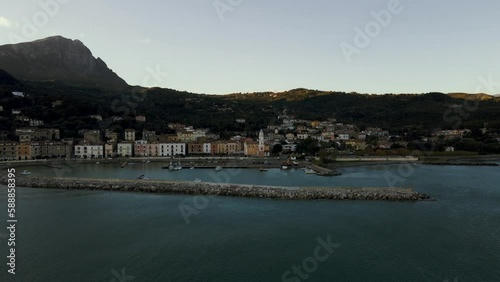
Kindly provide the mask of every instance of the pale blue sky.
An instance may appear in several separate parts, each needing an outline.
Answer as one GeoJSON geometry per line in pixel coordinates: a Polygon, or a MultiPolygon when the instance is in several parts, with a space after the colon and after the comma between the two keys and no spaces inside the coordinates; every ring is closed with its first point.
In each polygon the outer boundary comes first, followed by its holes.
{"type": "MultiPolygon", "coordinates": [[[[400,0],[401,12],[392,16],[390,23],[371,39],[368,47],[358,48],[359,54],[353,54],[349,64],[340,47],[342,41],[354,47],[355,27],[363,28],[374,19],[371,12],[386,9],[390,0],[165,0],[134,1],[130,0],[0,0],[0,44],[10,43],[13,33],[29,41],[55,35],[78,39],[88,46],[96,57],[100,57],[116,72],[130,84],[142,84],[150,69],[157,69],[170,74],[157,80],[149,79],[147,84],[200,93],[215,93],[220,94],[236,92],[278,91],[301,87],[324,90],[353,91],[365,93],[418,93],[434,91],[449,92],[475,92],[481,77],[492,76],[495,81],[500,81],[500,37],[498,31],[500,24],[500,0],[422,0],[418,1],[400,0]],[[55,1],[67,3],[58,5],[58,9],[44,24],[43,11],[38,2],[46,3],[55,1]],[[221,18],[214,7],[214,3],[235,4],[221,18]],[[38,30],[31,34],[23,32],[26,25],[24,18],[33,24],[38,14],[38,30]]],[[[483,86],[482,92],[500,94],[500,84],[495,88],[483,86]]]]}

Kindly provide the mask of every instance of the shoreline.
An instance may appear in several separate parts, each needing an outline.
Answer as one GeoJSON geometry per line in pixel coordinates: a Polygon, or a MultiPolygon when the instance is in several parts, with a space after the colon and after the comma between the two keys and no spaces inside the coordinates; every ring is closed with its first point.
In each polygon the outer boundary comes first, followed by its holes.
{"type": "MultiPolygon", "coordinates": [[[[241,184],[202,183],[175,181],[141,180],[107,179],[56,178],[41,178],[21,177],[16,179],[16,187],[50,189],[79,190],[118,191],[186,195],[208,195],[238,197],[279,199],[288,200],[359,200],[382,201],[396,201],[400,202],[405,201],[414,202],[432,199],[426,194],[416,192],[409,188],[330,188],[265,186],[241,184]]],[[[5,185],[7,182],[7,177],[1,177],[0,183],[5,185]]]]}

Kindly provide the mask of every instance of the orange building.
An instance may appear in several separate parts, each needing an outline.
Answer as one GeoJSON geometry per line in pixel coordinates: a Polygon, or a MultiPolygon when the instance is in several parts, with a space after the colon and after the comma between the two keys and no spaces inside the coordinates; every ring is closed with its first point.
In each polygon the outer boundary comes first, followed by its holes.
{"type": "Polygon", "coordinates": [[[20,143],[16,145],[16,159],[19,160],[26,160],[31,159],[31,145],[28,143],[20,143]]]}

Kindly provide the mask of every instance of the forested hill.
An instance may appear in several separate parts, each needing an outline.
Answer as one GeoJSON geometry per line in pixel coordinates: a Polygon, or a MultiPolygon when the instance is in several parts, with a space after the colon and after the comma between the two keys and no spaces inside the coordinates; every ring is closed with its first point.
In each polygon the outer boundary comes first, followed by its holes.
{"type": "Polygon", "coordinates": [[[76,136],[78,129],[105,128],[130,128],[155,130],[159,132],[168,132],[168,122],[178,122],[197,127],[206,127],[223,134],[230,134],[235,131],[250,132],[281,122],[278,118],[285,110],[288,115],[304,119],[317,119],[336,118],[338,122],[353,123],[362,128],[366,126],[375,126],[399,132],[404,128],[426,132],[430,132],[437,128],[451,128],[456,127],[481,128],[485,122],[491,128],[500,129],[500,98],[460,94],[449,95],[437,93],[402,95],[373,95],[338,92],[326,92],[302,89],[297,89],[280,93],[258,93],[223,95],[207,95],[182,92],[170,89],[131,87],[126,90],[112,90],[105,88],[74,86],[58,82],[45,82],[21,81],[22,85],[16,86],[27,95],[23,98],[12,97],[11,88],[0,87],[0,104],[4,110],[0,115],[0,129],[11,131],[21,125],[11,113],[11,109],[19,109],[26,117],[43,120],[46,126],[60,128],[67,137],[76,136]],[[145,115],[148,121],[144,124],[135,121],[137,115],[145,115]],[[103,122],[96,121],[89,115],[102,115],[103,122]],[[62,107],[53,107],[52,102],[62,100],[62,107]],[[240,118],[246,119],[246,123],[242,124],[235,121],[240,118]],[[112,117],[124,118],[113,122],[112,117]]]}

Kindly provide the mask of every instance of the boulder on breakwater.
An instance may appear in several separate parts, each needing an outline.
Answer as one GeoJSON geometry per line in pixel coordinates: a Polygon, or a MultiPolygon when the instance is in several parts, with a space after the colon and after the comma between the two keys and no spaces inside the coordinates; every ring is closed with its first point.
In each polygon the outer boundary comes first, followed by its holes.
{"type": "Polygon", "coordinates": [[[496,163],[478,162],[423,162],[424,165],[429,165],[448,166],[498,166],[500,165],[496,163]]]}
{"type": "MultiPolygon", "coordinates": [[[[121,191],[153,193],[176,194],[199,195],[211,195],[260,198],[305,200],[310,199],[341,200],[372,200],[395,201],[418,201],[431,199],[428,195],[415,192],[410,189],[384,188],[372,188],[368,189],[354,188],[322,188],[318,189],[310,188],[293,188],[266,186],[211,183],[179,182],[168,181],[140,180],[108,179],[86,179],[64,178],[44,178],[22,177],[16,179],[16,187],[23,187],[53,189],[121,191]]],[[[7,177],[1,177],[0,183],[7,184],[7,177]]]]}

